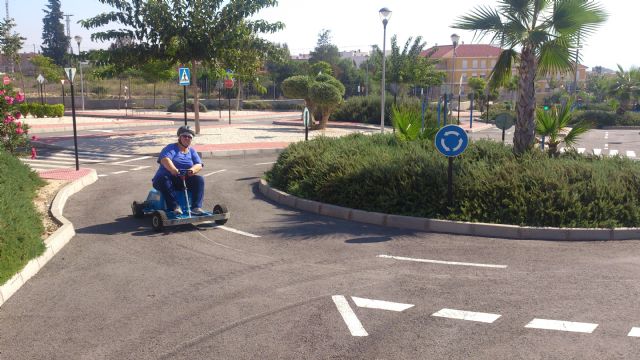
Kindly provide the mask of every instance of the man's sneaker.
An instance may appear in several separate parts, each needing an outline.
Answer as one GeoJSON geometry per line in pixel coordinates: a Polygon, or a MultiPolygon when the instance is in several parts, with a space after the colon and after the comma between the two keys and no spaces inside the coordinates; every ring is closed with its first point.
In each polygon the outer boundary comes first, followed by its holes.
{"type": "Polygon", "coordinates": [[[173,210],[174,214],[178,215],[182,215],[183,213],[180,207],[178,207],[173,210]]]}
{"type": "Polygon", "coordinates": [[[204,210],[201,208],[195,208],[191,209],[191,214],[197,216],[202,215],[204,214],[204,210]]]}

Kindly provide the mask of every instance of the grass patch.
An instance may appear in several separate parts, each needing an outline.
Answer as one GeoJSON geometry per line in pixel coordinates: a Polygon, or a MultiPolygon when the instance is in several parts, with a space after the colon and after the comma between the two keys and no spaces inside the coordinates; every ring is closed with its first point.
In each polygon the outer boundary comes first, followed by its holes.
{"type": "Polygon", "coordinates": [[[28,261],[42,254],[45,249],[41,236],[44,230],[41,219],[33,203],[37,189],[46,183],[15,157],[5,152],[0,151],[0,203],[0,284],[3,284],[26,265],[28,261]]]}
{"type": "Polygon", "coordinates": [[[378,135],[368,136],[356,134],[341,138],[317,138],[312,141],[293,144],[280,154],[278,161],[266,176],[271,186],[300,197],[351,208],[394,214],[454,220],[535,226],[603,228],[640,226],[640,164],[621,157],[607,158],[587,157],[571,152],[552,159],[538,150],[517,159],[509,147],[489,140],[472,142],[466,152],[454,160],[454,174],[455,204],[450,208],[447,203],[447,159],[436,151],[432,141],[425,139],[408,142],[399,141],[392,135],[378,135]]]}

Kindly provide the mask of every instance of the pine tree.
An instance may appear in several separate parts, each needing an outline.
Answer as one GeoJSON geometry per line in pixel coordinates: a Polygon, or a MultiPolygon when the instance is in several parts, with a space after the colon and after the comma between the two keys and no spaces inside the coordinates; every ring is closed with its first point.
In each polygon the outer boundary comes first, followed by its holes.
{"type": "Polygon", "coordinates": [[[43,55],[53,59],[56,64],[60,65],[64,65],[64,59],[68,49],[70,39],[65,35],[64,26],[62,22],[63,14],[61,10],[61,5],[60,0],[49,0],[49,4],[45,6],[49,9],[43,9],[46,15],[43,19],[43,28],[42,37],[43,41],[42,50],[43,55]]]}

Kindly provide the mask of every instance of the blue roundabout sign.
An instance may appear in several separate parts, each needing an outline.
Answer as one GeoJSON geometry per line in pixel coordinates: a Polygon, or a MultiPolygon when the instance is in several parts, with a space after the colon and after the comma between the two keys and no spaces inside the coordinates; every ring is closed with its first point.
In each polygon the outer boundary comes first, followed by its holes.
{"type": "Polygon", "coordinates": [[[435,145],[438,151],[447,157],[455,157],[464,152],[468,145],[468,137],[464,129],[456,125],[447,125],[440,129],[436,135],[435,140],[435,145]]]}

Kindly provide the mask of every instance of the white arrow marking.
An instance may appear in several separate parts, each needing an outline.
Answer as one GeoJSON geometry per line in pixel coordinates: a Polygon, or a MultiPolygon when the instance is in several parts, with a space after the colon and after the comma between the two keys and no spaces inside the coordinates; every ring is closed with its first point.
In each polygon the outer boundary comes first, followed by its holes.
{"type": "Polygon", "coordinates": [[[638,327],[633,327],[629,333],[628,334],[629,337],[640,337],[640,328],[638,327]]]}
{"type": "Polygon", "coordinates": [[[466,311],[462,310],[449,309],[445,308],[431,315],[437,317],[442,317],[461,320],[475,321],[477,322],[492,323],[496,320],[502,315],[487,313],[466,311]]]}
{"type": "Polygon", "coordinates": [[[341,295],[333,295],[332,298],[339,312],[353,336],[368,336],[368,334],[355,314],[348,303],[345,297],[341,295]]]}
{"type": "Polygon", "coordinates": [[[446,151],[448,152],[452,150],[450,148],[446,146],[444,138],[442,139],[441,140],[441,145],[445,150],[446,151]]]}
{"type": "Polygon", "coordinates": [[[381,300],[377,300],[361,298],[352,296],[354,303],[359,307],[375,309],[387,310],[400,312],[405,310],[414,306],[413,304],[409,304],[390,302],[381,300]]]}
{"type": "Polygon", "coordinates": [[[482,264],[478,263],[473,263],[457,262],[436,260],[422,259],[404,257],[385,255],[378,255],[378,257],[383,258],[387,258],[397,260],[410,261],[427,263],[440,264],[450,265],[467,266],[479,267],[496,268],[507,268],[507,265],[482,264]]]}
{"type": "Polygon", "coordinates": [[[456,151],[458,151],[462,146],[464,142],[462,139],[459,139],[458,144],[453,150],[456,151]]]}
{"type": "Polygon", "coordinates": [[[599,324],[562,321],[554,320],[538,319],[536,318],[524,327],[527,328],[531,328],[553,330],[573,332],[588,333],[592,333],[596,328],[599,324]]]}

